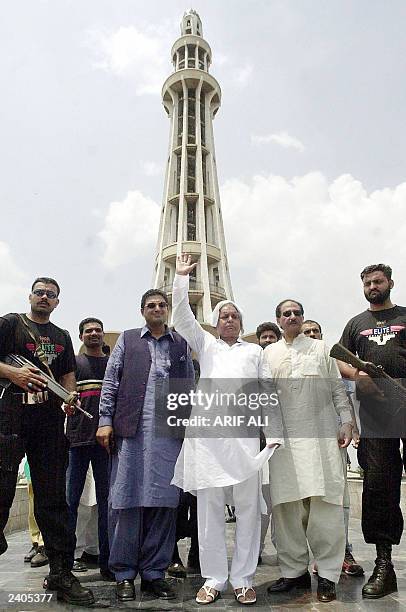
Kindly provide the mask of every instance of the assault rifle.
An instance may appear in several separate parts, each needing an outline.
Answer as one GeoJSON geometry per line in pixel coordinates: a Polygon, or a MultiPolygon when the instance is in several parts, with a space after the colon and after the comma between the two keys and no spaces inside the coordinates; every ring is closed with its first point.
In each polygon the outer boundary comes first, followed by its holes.
{"type": "Polygon", "coordinates": [[[398,381],[387,374],[382,365],[377,365],[371,362],[366,362],[360,359],[340,343],[335,343],[330,350],[330,356],[351,365],[355,368],[364,372],[372,378],[382,378],[390,382],[406,399],[406,388],[401,385],[398,381]]]}
{"type": "MultiPolygon", "coordinates": [[[[88,412],[78,405],[76,403],[78,396],[76,392],[70,392],[67,390],[54,379],[42,370],[40,370],[40,374],[47,382],[47,388],[60,398],[65,403],[75,407],[78,410],[90,419],[94,417],[88,412]]],[[[27,365],[36,369],[39,370],[39,368],[26,358],[22,356],[14,354],[9,354],[3,361],[10,364],[14,364],[19,367],[27,365]]],[[[0,387],[3,387],[3,390],[0,394],[0,400],[5,390],[11,383],[11,381],[4,379],[0,379],[0,387]]]]}

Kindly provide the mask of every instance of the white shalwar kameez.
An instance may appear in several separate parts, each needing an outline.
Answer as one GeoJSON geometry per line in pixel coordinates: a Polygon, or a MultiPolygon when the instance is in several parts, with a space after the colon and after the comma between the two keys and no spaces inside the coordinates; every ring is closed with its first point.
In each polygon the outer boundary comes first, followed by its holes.
{"type": "MultiPolygon", "coordinates": [[[[234,553],[229,580],[234,588],[251,587],[259,555],[261,502],[260,495],[260,468],[272,454],[273,449],[267,448],[259,453],[259,438],[190,438],[186,427],[185,439],[176,464],[172,483],[186,491],[191,491],[197,494],[198,528],[201,571],[206,585],[220,591],[226,589],[228,574],[224,513],[228,486],[232,491],[237,520],[234,553]]],[[[176,275],[172,295],[174,327],[186,340],[197,356],[200,366],[200,379],[258,379],[261,370],[262,350],[259,346],[239,339],[231,346],[204,330],[196,320],[189,306],[188,293],[189,276],[176,275]]],[[[282,443],[280,439],[268,439],[267,443],[282,443]]],[[[191,419],[195,412],[192,407],[191,419]]]]}
{"type": "Polygon", "coordinates": [[[342,456],[337,439],[337,414],[343,424],[352,421],[347,397],[336,362],[331,358],[324,342],[299,334],[291,344],[282,339],[264,350],[263,367],[264,376],[272,377],[277,387],[285,434],[285,446],[273,456],[269,463],[271,495],[279,562],[282,576],[288,578],[298,577],[307,571],[309,561],[308,550],[309,545],[317,562],[319,575],[338,583],[344,556],[345,538],[343,515],[343,499],[345,483],[342,456]]]}

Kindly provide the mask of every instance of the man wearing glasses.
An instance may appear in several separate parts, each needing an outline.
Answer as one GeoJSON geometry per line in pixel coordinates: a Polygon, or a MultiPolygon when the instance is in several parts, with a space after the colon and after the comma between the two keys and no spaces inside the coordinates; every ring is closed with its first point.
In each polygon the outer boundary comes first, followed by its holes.
{"type": "Polygon", "coordinates": [[[139,572],[141,579],[141,590],[163,599],[175,598],[175,592],[164,579],[165,572],[171,562],[176,539],[176,515],[181,491],[171,484],[175,464],[183,440],[160,436],[155,425],[163,418],[160,390],[171,381],[185,379],[185,386],[194,387],[194,370],[186,341],[178,334],[167,327],[168,301],[166,294],[155,288],[144,293],[141,302],[141,313],[145,320],[144,328],[126,330],[119,338],[109,360],[101,391],[99,428],[96,439],[111,453],[111,469],[109,507],[110,570],[115,574],[118,601],[135,600],[134,580],[139,572]]]}
{"type": "Polygon", "coordinates": [[[339,580],[345,548],[345,534],[343,517],[344,473],[340,449],[348,446],[352,439],[351,412],[337,364],[329,355],[328,349],[322,340],[317,342],[301,333],[304,312],[301,304],[295,300],[285,300],[276,307],[277,322],[285,334],[282,339],[266,348],[264,352],[264,375],[274,379],[277,385],[282,416],[286,432],[285,446],[272,456],[270,462],[270,483],[279,563],[283,577],[269,585],[268,592],[272,594],[299,588],[311,590],[311,579],[308,569],[308,545],[312,551],[318,567],[318,583],[317,596],[320,601],[327,602],[336,598],[335,585],[339,580]],[[338,432],[337,414],[342,424],[338,432]]]}
{"type": "Polygon", "coordinates": [[[68,446],[64,431],[65,416],[61,408],[61,401],[47,390],[46,380],[41,376],[41,372],[52,373],[53,377],[70,392],[76,390],[74,353],[69,333],[50,322],[50,315],[59,303],[59,285],[53,278],[41,277],[34,281],[29,298],[30,311],[27,315],[9,314],[0,318],[0,360],[12,353],[20,355],[31,361],[35,367],[26,365],[20,368],[0,362],[0,378],[4,379],[0,409],[0,555],[8,548],[3,533],[14,497],[19,463],[26,453],[30,467],[34,496],[34,507],[35,517],[43,537],[50,568],[47,584],[48,589],[57,591],[58,597],[71,604],[86,605],[95,602],[91,591],[83,588],[71,572],[75,539],[68,528],[68,510],[65,493],[65,475],[68,458],[68,446]]]}

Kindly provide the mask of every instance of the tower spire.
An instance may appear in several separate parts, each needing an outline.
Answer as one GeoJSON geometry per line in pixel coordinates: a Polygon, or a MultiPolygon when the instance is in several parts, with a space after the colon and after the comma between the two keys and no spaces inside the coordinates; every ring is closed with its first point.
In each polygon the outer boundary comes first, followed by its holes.
{"type": "Polygon", "coordinates": [[[201,20],[198,14],[195,10],[191,8],[184,13],[181,24],[181,35],[183,36],[189,34],[196,35],[201,37],[203,36],[202,25],[201,20]]]}
{"type": "Polygon", "coordinates": [[[181,36],[174,43],[171,53],[174,71],[166,80],[162,89],[163,105],[171,121],[169,148],[154,274],[154,287],[164,289],[171,299],[172,286],[176,265],[176,257],[183,251],[190,253],[198,264],[190,281],[189,300],[196,317],[202,323],[209,323],[212,309],[221,300],[233,298],[227,257],[218,183],[212,121],[221,103],[221,91],[218,82],[209,72],[212,54],[210,46],[203,37],[202,24],[199,16],[195,10],[191,9],[184,14],[181,24],[181,36]]]}

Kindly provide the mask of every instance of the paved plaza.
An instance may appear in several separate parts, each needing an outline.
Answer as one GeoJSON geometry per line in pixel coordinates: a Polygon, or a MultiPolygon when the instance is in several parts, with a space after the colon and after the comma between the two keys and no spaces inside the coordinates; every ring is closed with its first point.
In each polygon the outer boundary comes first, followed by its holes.
{"type": "MultiPolygon", "coordinates": [[[[383,611],[406,610],[406,555],[402,546],[395,548],[393,556],[398,579],[399,592],[376,601],[362,599],[361,590],[365,578],[352,578],[342,575],[338,590],[338,601],[331,603],[319,603],[316,597],[317,581],[313,578],[313,593],[297,595],[293,593],[271,597],[267,595],[266,588],[270,581],[276,579],[280,576],[274,549],[269,540],[264,557],[264,564],[258,568],[255,581],[258,599],[256,606],[250,608],[257,610],[305,610],[356,611],[360,610],[383,611]]],[[[57,603],[54,595],[50,602],[29,602],[27,595],[37,595],[36,600],[46,594],[42,587],[42,581],[47,572],[47,566],[33,570],[22,560],[29,547],[28,532],[19,531],[8,537],[9,549],[0,559],[0,610],[17,610],[21,612],[36,611],[73,610],[77,612],[90,609],[57,603]],[[20,601],[10,602],[17,594],[21,594],[20,601]]],[[[91,608],[98,609],[110,608],[147,610],[159,612],[177,610],[194,610],[203,608],[194,602],[195,593],[202,583],[201,577],[192,577],[185,580],[170,580],[175,586],[178,596],[176,600],[168,602],[146,596],[141,596],[139,588],[139,578],[136,583],[136,601],[118,604],[115,598],[114,584],[101,581],[97,570],[90,570],[86,573],[78,575],[83,583],[93,589],[97,601],[91,608]]],[[[373,570],[374,547],[365,545],[362,538],[359,520],[351,518],[350,533],[356,559],[363,565],[367,575],[373,570]]],[[[244,608],[235,601],[231,588],[218,601],[204,608],[213,612],[217,610],[244,608]]],[[[234,525],[227,525],[228,539],[231,550],[234,525]]],[[[181,555],[185,558],[185,542],[181,542],[181,555]]]]}

